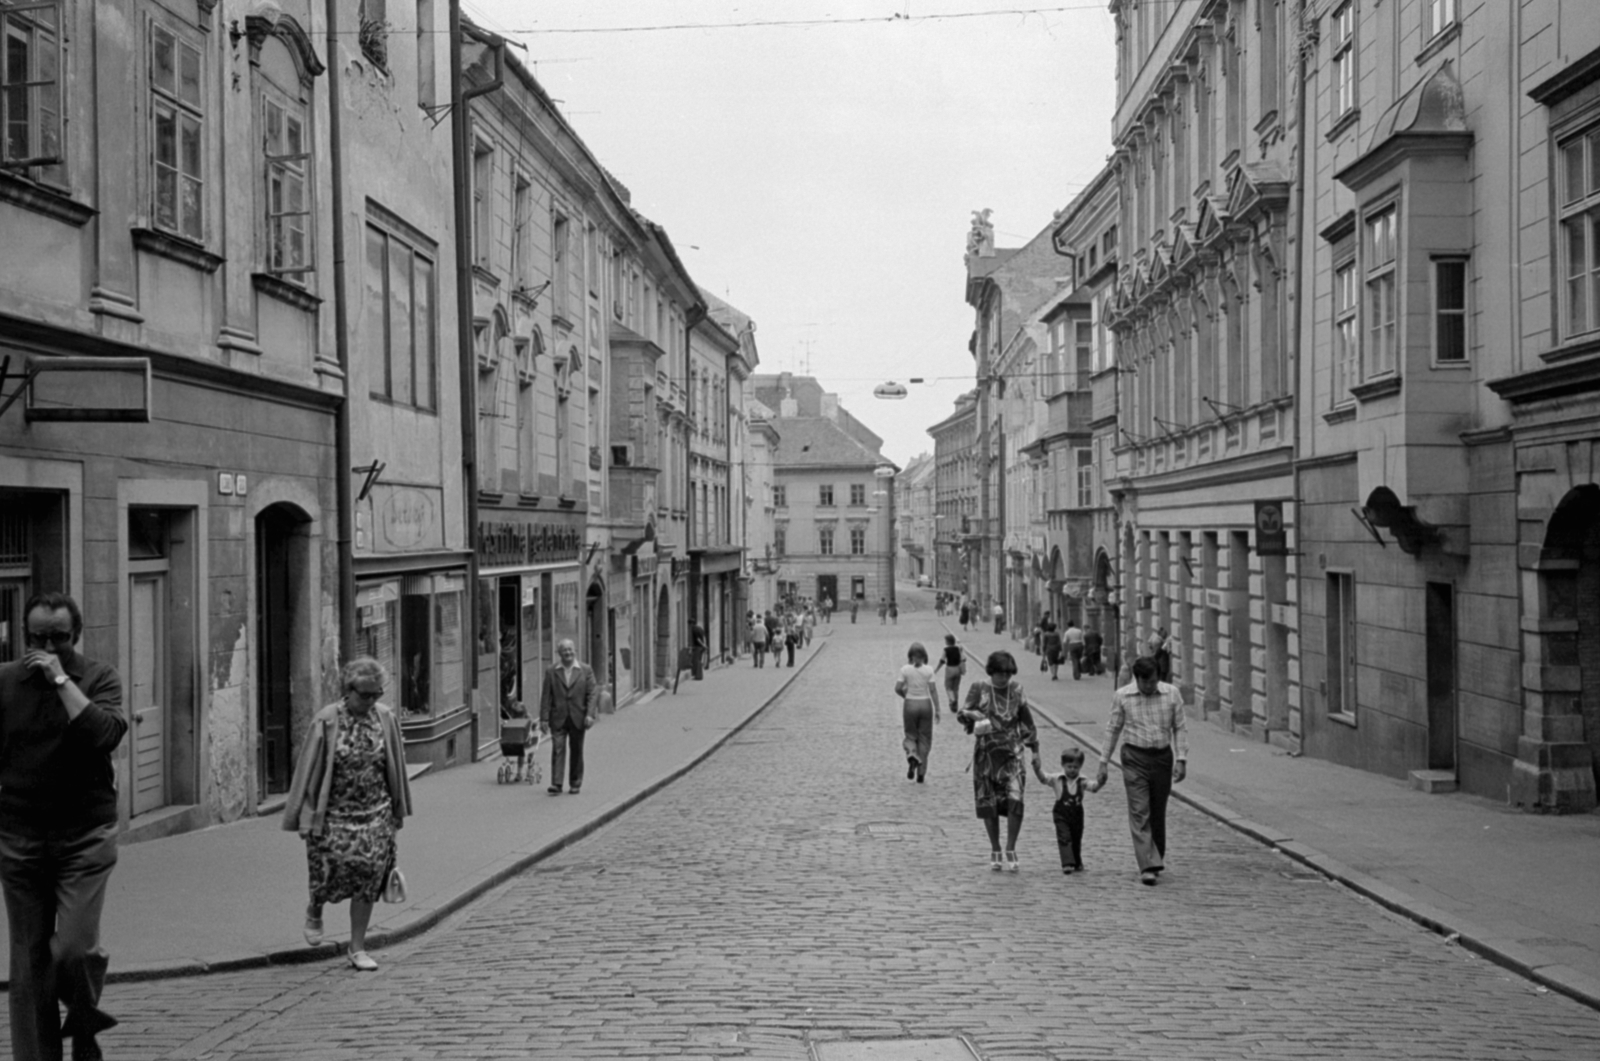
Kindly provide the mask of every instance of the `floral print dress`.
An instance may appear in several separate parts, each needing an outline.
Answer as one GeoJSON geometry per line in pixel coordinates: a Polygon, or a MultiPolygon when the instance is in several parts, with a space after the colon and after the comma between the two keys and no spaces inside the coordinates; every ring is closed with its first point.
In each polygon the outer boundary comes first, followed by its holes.
{"type": "Polygon", "coordinates": [[[379,902],[396,856],[392,801],[386,779],[382,724],[375,710],[357,716],[341,704],[338,713],[338,741],[332,752],[332,775],[324,833],[307,838],[311,899],[319,905],[350,899],[379,902]]]}
{"type": "Polygon", "coordinates": [[[1023,689],[1013,680],[1003,689],[998,689],[990,682],[975,683],[967,692],[965,712],[990,719],[991,732],[975,736],[973,770],[976,817],[1005,817],[1022,811],[1024,801],[1026,752],[1038,752],[1039,744],[1036,727],[1023,689]]]}

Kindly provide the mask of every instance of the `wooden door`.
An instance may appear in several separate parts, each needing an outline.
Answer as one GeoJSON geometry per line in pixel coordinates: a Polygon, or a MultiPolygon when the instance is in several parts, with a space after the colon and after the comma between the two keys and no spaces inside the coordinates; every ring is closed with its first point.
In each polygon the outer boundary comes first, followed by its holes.
{"type": "Polygon", "coordinates": [[[1428,710],[1428,769],[1433,770],[1454,770],[1456,766],[1457,718],[1456,644],[1453,585],[1447,583],[1429,582],[1426,586],[1426,655],[1428,710]]]}
{"type": "Polygon", "coordinates": [[[135,816],[166,805],[167,799],[166,729],[168,717],[166,575],[135,575],[130,581],[129,595],[132,736],[131,809],[135,816]]]}

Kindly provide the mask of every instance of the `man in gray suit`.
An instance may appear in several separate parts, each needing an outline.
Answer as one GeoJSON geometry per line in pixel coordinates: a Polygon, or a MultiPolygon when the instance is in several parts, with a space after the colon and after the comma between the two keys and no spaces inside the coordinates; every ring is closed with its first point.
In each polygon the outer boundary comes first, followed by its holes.
{"type": "Polygon", "coordinates": [[[570,794],[579,794],[584,772],[584,742],[587,731],[596,721],[596,682],[591,668],[577,660],[574,642],[564,638],[556,647],[560,665],[546,672],[540,701],[539,720],[541,732],[552,736],[552,766],[550,794],[561,794],[567,773],[568,745],[571,744],[570,794]]]}

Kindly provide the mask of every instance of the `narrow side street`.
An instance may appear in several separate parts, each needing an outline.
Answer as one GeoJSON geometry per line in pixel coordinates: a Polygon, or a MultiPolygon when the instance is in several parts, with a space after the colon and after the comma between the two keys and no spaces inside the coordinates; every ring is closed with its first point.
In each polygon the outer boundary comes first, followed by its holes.
{"type": "MultiPolygon", "coordinates": [[[[967,739],[947,715],[937,728],[927,784],[906,781],[892,677],[910,640],[939,641],[944,628],[927,610],[904,613],[897,627],[835,621],[827,649],[782,698],[687,776],[421,937],[377,952],[381,971],[357,975],[341,961],[111,987],[105,1003],[124,1023],[102,1039],[109,1057],[224,1059],[714,1057],[804,1060],[817,1040],[966,1036],[985,1059],[1324,1057],[1575,1059],[1600,1054],[1600,1015],[1446,943],[1192,809],[1173,804],[1168,873],[1154,890],[1136,885],[1119,778],[1088,800],[1087,874],[1065,878],[1058,870],[1047,797],[1031,784],[1019,874],[990,874],[981,824],[972,815],[967,739]]],[[[1044,726],[1045,761],[1056,759],[1069,738],[1044,726]]]]}

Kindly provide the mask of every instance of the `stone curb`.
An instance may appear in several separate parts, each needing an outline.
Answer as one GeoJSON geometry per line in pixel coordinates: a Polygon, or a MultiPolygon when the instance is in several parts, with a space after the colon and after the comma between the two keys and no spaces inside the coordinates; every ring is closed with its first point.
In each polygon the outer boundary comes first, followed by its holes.
{"type": "MultiPolygon", "coordinates": [[[[795,667],[788,679],[745,717],[679,769],[614,804],[529,854],[509,854],[496,862],[488,873],[441,892],[436,903],[412,908],[405,922],[388,929],[371,928],[366,939],[371,951],[396,944],[422,934],[484,894],[599,829],[692,771],[779,700],[822,652],[825,643],[795,667]]],[[[301,946],[269,952],[236,952],[205,958],[168,960],[115,970],[106,977],[109,983],[136,982],[323,961],[342,955],[343,945],[328,943],[315,948],[301,946]]]]}
{"type": "MultiPolygon", "coordinates": [[[[1549,958],[1508,938],[1498,938],[1489,930],[1413,898],[1405,892],[1296,841],[1284,831],[1248,820],[1220,803],[1173,788],[1172,797],[1231,828],[1263,844],[1389,910],[1498,965],[1591,1008],[1600,1011],[1600,982],[1570,967],[1555,963],[1549,958]]],[[[1100,758],[1101,746],[1058,720],[1047,710],[1034,705],[1034,713],[1100,758]]]]}

